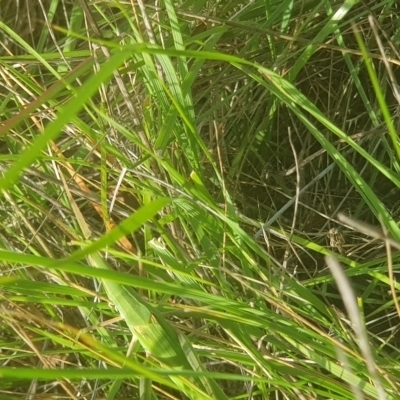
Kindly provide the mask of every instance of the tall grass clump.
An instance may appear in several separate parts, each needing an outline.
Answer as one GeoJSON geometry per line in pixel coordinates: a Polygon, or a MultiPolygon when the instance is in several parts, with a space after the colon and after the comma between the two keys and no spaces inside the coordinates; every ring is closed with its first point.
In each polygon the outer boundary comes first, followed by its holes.
{"type": "Polygon", "coordinates": [[[399,78],[400,11],[398,1],[347,0],[313,1],[291,0],[145,2],[113,1],[24,0],[5,3],[0,12],[1,51],[0,200],[0,399],[399,399],[399,303],[396,276],[400,261],[400,211],[399,78]]]}

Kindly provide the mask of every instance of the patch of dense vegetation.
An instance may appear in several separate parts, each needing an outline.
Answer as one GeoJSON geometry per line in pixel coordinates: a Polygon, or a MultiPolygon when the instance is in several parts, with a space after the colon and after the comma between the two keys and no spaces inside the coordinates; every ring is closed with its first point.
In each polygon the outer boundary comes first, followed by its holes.
{"type": "Polygon", "coordinates": [[[400,396],[398,323],[400,316],[396,278],[400,250],[399,206],[400,171],[399,118],[400,13],[398,1],[319,1],[287,0],[154,2],[25,0],[6,4],[0,11],[1,52],[0,201],[0,378],[0,399],[70,398],[75,399],[396,399],[400,396]]]}

